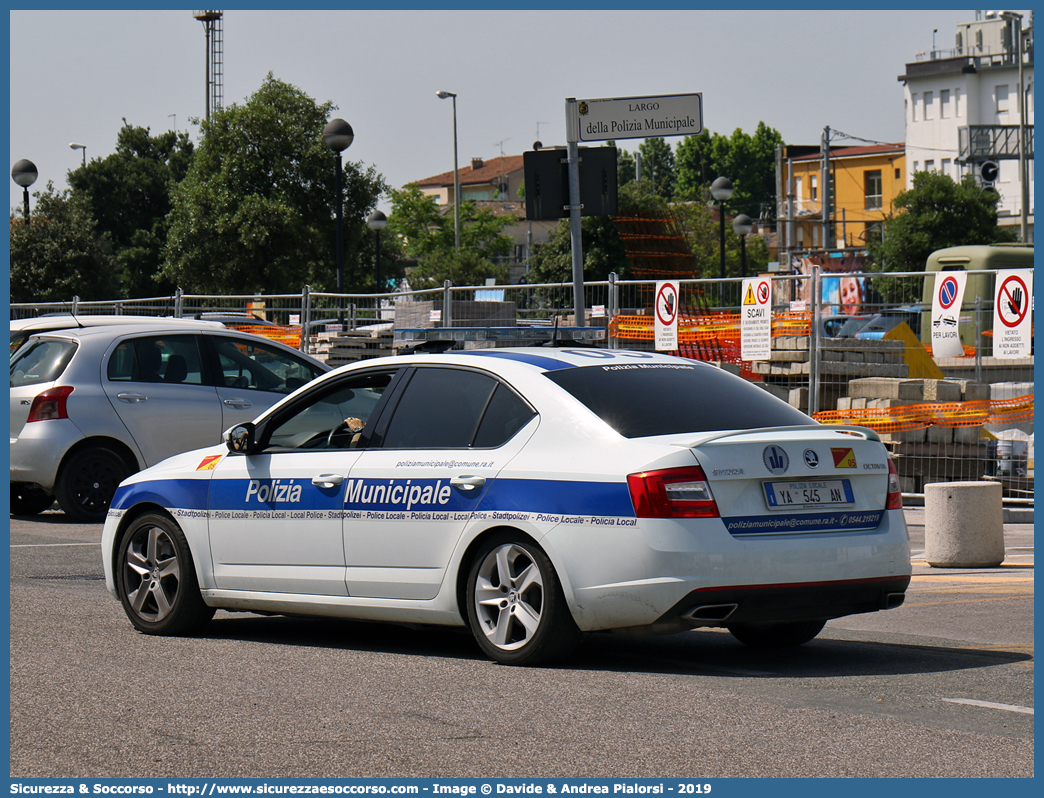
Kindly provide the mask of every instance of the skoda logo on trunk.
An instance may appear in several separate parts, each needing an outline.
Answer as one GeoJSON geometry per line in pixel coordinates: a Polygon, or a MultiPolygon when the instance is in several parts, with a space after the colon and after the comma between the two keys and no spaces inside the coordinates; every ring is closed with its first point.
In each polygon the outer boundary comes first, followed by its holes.
{"type": "Polygon", "coordinates": [[[803,454],[803,458],[806,465],[810,468],[816,468],[819,464],[819,458],[815,451],[811,449],[806,449],[803,454]]]}
{"type": "Polygon", "coordinates": [[[789,457],[783,449],[777,446],[772,445],[765,448],[763,454],[763,460],[766,467],[772,474],[777,475],[785,474],[789,467],[789,457]]]}

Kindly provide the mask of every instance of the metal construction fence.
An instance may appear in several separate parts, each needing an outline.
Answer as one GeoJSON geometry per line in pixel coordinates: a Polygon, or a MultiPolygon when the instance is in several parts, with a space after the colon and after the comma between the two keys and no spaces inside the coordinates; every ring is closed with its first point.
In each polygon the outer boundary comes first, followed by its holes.
{"type": "MultiPolygon", "coordinates": [[[[1002,482],[1006,497],[1033,501],[1033,355],[1016,359],[993,356],[993,284],[980,281],[966,295],[959,317],[962,357],[933,357],[930,342],[932,291],[936,272],[824,275],[815,270],[811,275],[766,275],[771,282],[771,354],[767,360],[741,360],[741,279],[679,280],[678,351],[680,356],[718,363],[828,424],[855,424],[876,430],[896,460],[904,493],[921,493],[928,482],[989,479],[1002,482]],[[847,293],[844,280],[854,280],[859,290],[847,293]],[[898,298],[888,303],[881,294],[898,298]]],[[[618,280],[612,274],[609,280],[584,284],[584,321],[577,326],[572,284],[527,284],[438,288],[363,295],[313,292],[307,286],[298,294],[262,295],[175,295],[135,300],[12,304],[12,319],[58,313],[193,317],[206,313],[251,314],[269,323],[263,327],[252,325],[248,317],[225,323],[279,340],[334,364],[390,353],[432,338],[451,339],[459,349],[519,345],[547,339],[552,329],[581,333],[586,342],[609,348],[654,350],[654,280],[618,280]]]]}

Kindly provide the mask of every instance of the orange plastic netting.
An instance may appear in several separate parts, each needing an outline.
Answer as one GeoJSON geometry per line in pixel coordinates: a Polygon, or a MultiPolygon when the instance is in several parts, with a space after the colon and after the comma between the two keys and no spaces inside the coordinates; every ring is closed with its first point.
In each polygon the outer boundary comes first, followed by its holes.
{"type": "Polygon", "coordinates": [[[1034,421],[1034,395],[1027,395],[1011,399],[919,404],[889,408],[871,408],[815,412],[813,419],[825,424],[844,424],[861,426],[885,433],[922,429],[930,426],[945,427],[970,427],[986,425],[1002,425],[1034,421]]]}

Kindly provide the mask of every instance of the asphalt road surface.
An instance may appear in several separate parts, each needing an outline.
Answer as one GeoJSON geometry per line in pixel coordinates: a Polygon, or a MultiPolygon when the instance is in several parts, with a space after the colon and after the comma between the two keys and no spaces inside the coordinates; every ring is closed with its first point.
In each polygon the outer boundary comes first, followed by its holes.
{"type": "Polygon", "coordinates": [[[138,634],[103,587],[99,544],[102,527],[73,524],[59,512],[11,520],[11,776],[85,778],[645,777],[712,778],[769,777],[1028,777],[1033,776],[1033,525],[1006,525],[1006,561],[998,569],[933,569],[923,562],[923,510],[907,510],[915,558],[921,555],[906,603],[900,609],[832,621],[815,641],[792,651],[766,653],[744,647],[725,632],[708,630],[648,639],[596,633],[561,667],[528,669],[499,666],[484,658],[467,631],[220,613],[199,638],[160,638],[138,634]]]}

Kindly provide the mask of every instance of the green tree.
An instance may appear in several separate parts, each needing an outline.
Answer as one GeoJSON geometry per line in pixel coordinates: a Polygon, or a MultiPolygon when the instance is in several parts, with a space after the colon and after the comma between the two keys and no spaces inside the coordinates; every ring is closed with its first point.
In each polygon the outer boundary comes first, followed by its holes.
{"type": "MultiPolygon", "coordinates": [[[[1010,242],[1016,240],[1013,229],[997,226],[999,194],[979,186],[973,175],[966,175],[959,184],[947,175],[930,171],[921,171],[914,174],[912,189],[899,193],[893,202],[894,211],[884,219],[884,238],[870,241],[868,249],[872,269],[885,272],[924,271],[929,254],[944,247],[1010,242]]],[[[874,287],[888,301],[915,301],[921,298],[919,281],[879,278],[873,280],[874,287]]]]}
{"type": "MultiPolygon", "coordinates": [[[[622,279],[630,278],[630,266],[613,217],[601,215],[584,217],[580,220],[585,281],[604,281],[613,271],[622,279]]],[[[572,247],[569,219],[561,219],[547,241],[535,243],[530,258],[529,283],[570,283],[572,279],[572,247]]],[[[647,211],[664,211],[667,207],[667,201],[655,193],[651,183],[644,180],[640,182],[630,182],[620,187],[618,199],[619,215],[624,216],[647,211]]]]}
{"type": "Polygon", "coordinates": [[[12,216],[10,235],[10,289],[12,302],[43,302],[68,301],[77,296],[84,300],[112,299],[118,295],[120,276],[108,234],[98,232],[89,204],[84,197],[74,195],[68,191],[57,193],[49,182],[44,192],[35,192],[34,213],[28,225],[20,216],[12,216]]]}
{"type": "MultiPolygon", "coordinates": [[[[316,290],[334,290],[336,282],[334,205],[336,197],[334,155],[323,145],[322,132],[334,108],[330,102],[319,104],[295,87],[268,75],[260,88],[241,105],[234,104],[217,111],[201,125],[202,139],[186,177],[173,191],[171,221],[162,276],[188,290],[204,292],[297,292],[306,283],[316,290]]],[[[366,256],[373,236],[364,222],[388,186],[374,168],[346,161],[343,166],[344,282],[347,291],[373,288],[372,258],[366,256]]]]}
{"type": "Polygon", "coordinates": [[[97,223],[97,231],[109,234],[117,267],[124,278],[119,295],[125,297],[143,297],[169,293],[175,287],[159,275],[163,261],[163,249],[166,243],[171,190],[186,176],[195,150],[187,134],[170,131],[152,137],[148,128],[130,126],[125,121],[119,132],[115,152],[104,159],[95,159],[69,173],[68,179],[73,195],[83,195],[97,223]]]}
{"type": "Polygon", "coordinates": [[[701,195],[701,190],[720,176],[728,177],[733,183],[734,193],[726,205],[726,212],[732,215],[744,213],[755,219],[760,218],[763,204],[773,205],[775,198],[775,149],[783,143],[782,135],[760,121],[752,137],[737,128],[730,137],[705,131],[699,135],[686,137],[678,146],[675,157],[677,178],[675,198],[681,200],[697,200],[701,195]]]}
{"type": "Polygon", "coordinates": [[[670,145],[662,137],[646,138],[639,147],[639,152],[641,156],[641,167],[642,179],[651,183],[657,195],[669,200],[673,198],[675,192],[676,174],[676,159],[670,145]]]}
{"type": "Polygon", "coordinates": [[[389,190],[392,206],[388,229],[397,239],[405,255],[421,262],[412,275],[429,283],[441,284],[443,280],[450,279],[454,285],[468,285],[483,284],[488,277],[494,277],[502,282],[507,282],[508,272],[506,267],[495,264],[495,260],[510,254],[514,241],[504,230],[518,220],[516,216],[497,215],[492,209],[478,208],[474,202],[466,201],[460,205],[461,246],[459,253],[455,248],[454,218],[452,213],[444,213],[433,197],[423,193],[416,184],[408,184],[402,190],[389,190]]]}

